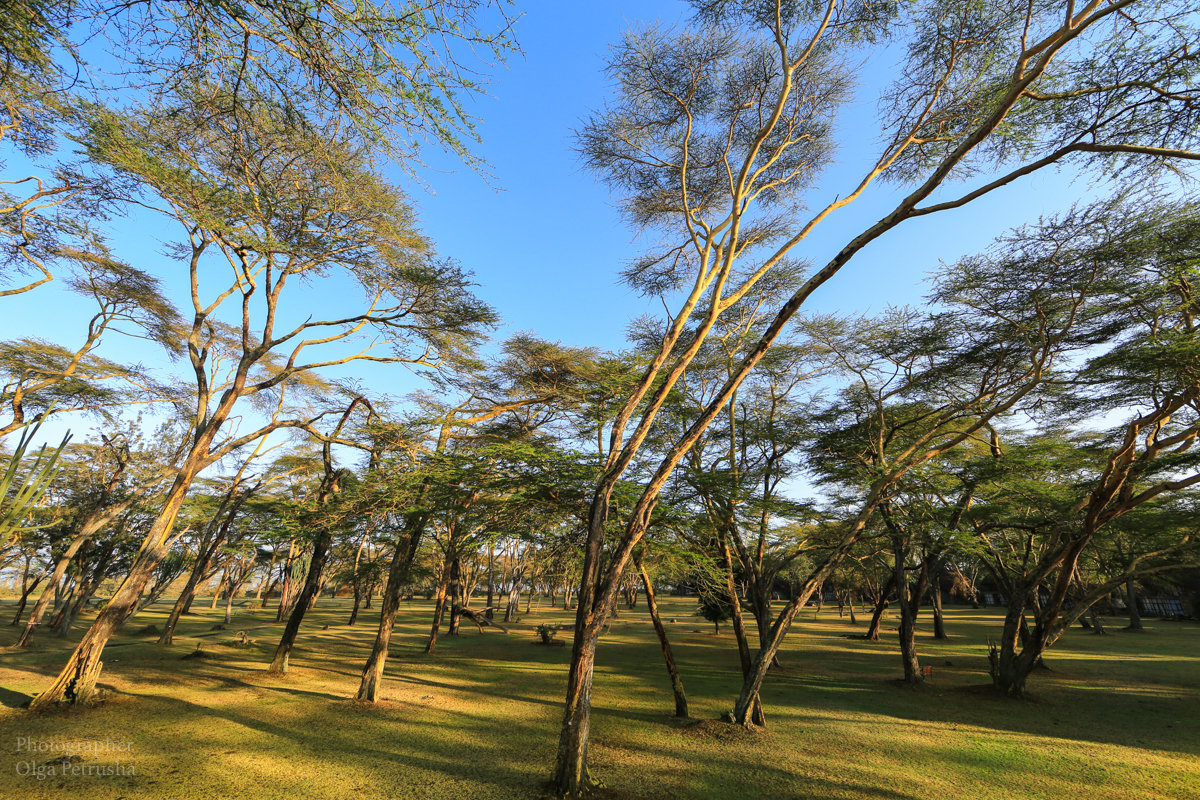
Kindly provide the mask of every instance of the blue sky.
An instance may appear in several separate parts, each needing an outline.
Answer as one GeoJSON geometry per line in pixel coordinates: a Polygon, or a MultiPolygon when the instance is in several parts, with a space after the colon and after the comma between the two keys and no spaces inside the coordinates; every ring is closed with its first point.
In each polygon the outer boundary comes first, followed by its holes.
{"type": "MultiPolygon", "coordinates": [[[[580,4],[542,1],[521,3],[524,13],[515,27],[525,56],[512,56],[505,68],[494,70],[489,95],[471,105],[481,119],[482,153],[493,167],[494,188],[468,170],[428,175],[434,194],[414,190],[424,227],[441,249],[475,271],[484,297],[502,311],[506,330],[530,330],[571,345],[621,347],[626,323],[640,313],[662,308],[619,283],[618,270],[640,250],[633,232],[620,218],[607,188],[581,167],[571,133],[590,112],[603,106],[611,91],[602,72],[608,46],[625,31],[648,22],[679,23],[686,17],[687,5],[671,0],[580,4]]],[[[877,312],[888,305],[921,302],[924,276],[939,263],[982,249],[997,233],[1066,206],[1088,190],[1085,184],[1072,185],[1051,171],[1001,191],[962,210],[912,222],[873,245],[812,299],[814,311],[877,312]]],[[[887,52],[864,66],[860,98],[839,122],[840,156],[813,197],[813,205],[848,191],[878,154],[875,96],[886,81],[891,59],[887,52]]],[[[877,185],[868,195],[825,223],[805,246],[804,255],[818,264],[896,203],[896,187],[877,185]]]]}
{"type": "MultiPolygon", "coordinates": [[[[611,95],[603,69],[608,46],[625,31],[655,20],[667,26],[683,22],[688,8],[675,0],[612,1],[589,4],[541,0],[521,3],[516,35],[524,52],[491,69],[489,95],[470,102],[483,141],[477,151],[492,165],[491,180],[431,151],[423,188],[395,168],[390,175],[411,193],[419,209],[422,227],[443,254],[456,258],[475,273],[481,295],[505,318],[499,336],[525,330],[572,346],[621,347],[628,321],[662,308],[619,283],[619,269],[640,250],[633,231],[622,222],[607,188],[583,169],[574,150],[573,130],[611,95]]],[[[1051,171],[1021,181],[963,209],[910,222],[871,246],[814,296],[810,309],[823,312],[870,313],[894,304],[920,303],[925,276],[940,263],[980,250],[998,233],[1066,206],[1088,191],[1088,186],[1051,171]]],[[[885,87],[894,56],[886,52],[866,63],[859,76],[860,95],[838,122],[839,156],[813,194],[812,205],[821,205],[851,188],[878,153],[875,96],[885,87]]],[[[52,285],[41,289],[31,301],[5,301],[0,319],[0,337],[39,336],[69,345],[80,337],[88,306],[52,285]]],[[[178,303],[187,302],[181,273],[161,255],[162,244],[173,237],[168,227],[145,215],[113,222],[115,248],[120,256],[167,278],[178,303]]],[[[898,187],[878,184],[863,198],[824,223],[805,245],[802,255],[818,264],[896,203],[898,187]]],[[[389,366],[358,371],[373,389],[396,395],[418,385],[405,371],[389,366]]],[[[105,343],[106,355],[155,362],[154,352],[115,339],[105,343]]],[[[338,289],[323,285],[308,293],[308,303],[333,297],[338,289]]]]}

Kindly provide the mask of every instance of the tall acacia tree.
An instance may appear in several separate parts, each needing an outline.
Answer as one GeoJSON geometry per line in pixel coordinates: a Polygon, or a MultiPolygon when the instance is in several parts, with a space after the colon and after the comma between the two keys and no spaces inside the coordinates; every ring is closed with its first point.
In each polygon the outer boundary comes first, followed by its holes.
{"type": "Polygon", "coordinates": [[[807,299],[867,245],[907,220],[960,207],[1041,168],[1093,155],[1110,167],[1139,167],[1168,158],[1198,158],[1192,90],[1196,41],[1189,3],[1143,4],[1136,0],[966,3],[938,0],[903,6],[871,2],[793,2],[754,0],[696,0],[697,22],[679,34],[656,30],[631,34],[615,47],[610,69],[621,94],[611,107],[587,122],[580,141],[587,163],[627,195],[625,207],[636,224],[667,231],[668,244],[627,271],[630,280],[654,293],[678,292],[679,301],[663,328],[660,348],[610,427],[608,455],[590,506],[574,644],[554,779],[558,793],[579,797],[592,786],[587,764],[592,674],[598,635],[662,488],[672,472],[807,299]],[[766,275],[795,258],[812,231],[833,213],[862,197],[881,177],[911,186],[891,211],[856,235],[796,289],[691,427],[666,451],[605,554],[613,490],[645,442],[659,410],[720,316],[766,275]],[[849,94],[849,60],[860,46],[893,31],[902,36],[908,51],[893,88],[883,93],[883,151],[865,162],[861,178],[806,218],[800,216],[799,196],[832,153],[832,116],[849,94]],[[932,197],[949,180],[987,170],[978,187],[950,200],[932,197]]]}
{"type": "Polygon", "coordinates": [[[367,154],[341,133],[342,125],[306,119],[291,109],[262,100],[239,114],[210,114],[210,98],[200,92],[192,105],[172,110],[149,109],[127,116],[99,113],[86,141],[91,158],[110,164],[182,232],[174,253],[190,276],[191,325],[186,334],[187,357],[194,376],[192,407],[195,420],[192,440],[159,513],[125,578],[50,688],[36,698],[31,708],[88,697],[94,687],[105,642],[136,607],[138,598],[161,558],[187,491],[199,472],[234,450],[282,428],[309,429],[332,411],[310,410],[304,399],[307,389],[322,386],[317,370],[356,361],[437,365],[476,339],[495,317],[470,294],[468,276],[458,267],[435,258],[427,241],[414,231],[411,209],[400,193],[373,174],[367,154]],[[303,282],[336,278],[350,284],[343,302],[326,293],[325,318],[296,318],[285,301],[303,294],[303,282]],[[225,432],[226,422],[246,403],[256,404],[263,416],[253,430],[225,432]]]}

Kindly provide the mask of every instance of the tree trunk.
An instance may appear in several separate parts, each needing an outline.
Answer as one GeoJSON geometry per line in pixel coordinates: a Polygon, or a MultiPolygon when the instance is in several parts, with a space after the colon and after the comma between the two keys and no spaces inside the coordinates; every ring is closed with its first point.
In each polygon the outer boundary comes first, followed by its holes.
{"type": "Polygon", "coordinates": [[[229,568],[227,564],[224,568],[221,579],[213,592],[210,603],[210,610],[216,610],[219,599],[225,588],[228,577],[228,572],[229,568]]]}
{"type": "Polygon", "coordinates": [[[170,613],[158,640],[158,644],[169,645],[173,643],[173,633],[182,615],[188,613],[195,596],[196,588],[203,578],[216,545],[211,550],[207,548],[205,553],[198,559],[191,572],[186,583],[170,613]]]}
{"type": "Polygon", "coordinates": [[[465,588],[462,580],[461,567],[461,558],[456,552],[450,567],[450,577],[447,592],[451,610],[448,634],[452,636],[458,636],[460,632],[460,626],[465,588]]]}
{"type": "Polygon", "coordinates": [[[452,553],[448,551],[445,557],[441,576],[436,594],[436,599],[430,635],[424,653],[431,653],[435,650],[440,626],[442,621],[447,595],[447,589],[454,558],[452,553]]]}
{"type": "Polygon", "coordinates": [[[355,625],[358,617],[362,601],[362,593],[361,588],[357,580],[353,584],[353,604],[351,613],[347,623],[348,627],[355,625]]]}
{"type": "MultiPolygon", "coordinates": [[[[728,545],[728,534],[723,532],[719,540],[720,547],[725,567],[726,589],[731,605],[731,617],[738,646],[739,658],[744,680],[748,677],[752,668],[752,659],[733,572],[732,554],[728,545]]],[[[756,695],[751,706],[751,721],[756,725],[765,726],[765,715],[761,705],[761,698],[756,695]]],[[[719,634],[719,620],[714,620],[715,633],[719,634]]]]}
{"type": "Polygon", "coordinates": [[[22,632],[15,644],[16,647],[27,647],[41,622],[43,616],[52,596],[58,592],[60,583],[72,559],[84,542],[82,538],[77,538],[59,558],[49,582],[44,588],[33,608],[22,632]]]}
{"type": "Polygon", "coordinates": [[[487,598],[485,610],[485,615],[488,620],[493,619],[493,608],[495,588],[494,565],[494,543],[489,540],[488,549],[487,598]]]}
{"type": "Polygon", "coordinates": [[[883,614],[889,605],[888,596],[895,586],[895,576],[893,572],[882,587],[872,615],[872,617],[865,638],[872,641],[878,641],[883,614]]]}
{"type": "Polygon", "coordinates": [[[30,711],[44,710],[59,702],[84,702],[92,695],[102,668],[101,659],[105,645],[120,626],[135,610],[142,591],[153,576],[155,569],[166,553],[169,536],[192,481],[201,464],[193,459],[176,478],[164,502],[163,508],[134,559],[129,573],[116,590],[113,596],[83,637],[52,684],[30,702],[30,711]]]}
{"type": "Polygon", "coordinates": [[[894,567],[900,616],[899,635],[899,643],[905,683],[916,686],[924,682],[915,646],[915,613],[913,596],[917,592],[911,592],[905,574],[905,564],[908,552],[901,539],[897,536],[894,540],[894,567]]]}
{"type": "Polygon", "coordinates": [[[27,604],[28,598],[45,577],[45,571],[37,575],[31,582],[29,578],[31,559],[26,558],[21,580],[21,584],[22,588],[16,610],[9,626],[16,626],[19,622],[23,614],[27,604]]]}
{"type": "Polygon", "coordinates": [[[990,655],[993,683],[996,688],[1010,695],[1022,695],[1029,670],[1022,665],[1021,631],[1024,624],[1024,590],[1013,590],[1011,594],[999,645],[993,645],[990,655]]]}
{"type": "Polygon", "coordinates": [[[1138,604],[1138,597],[1134,581],[1135,580],[1131,579],[1126,582],[1126,601],[1128,606],[1129,618],[1129,622],[1128,629],[1134,631],[1143,631],[1144,629],[1138,604]]]}
{"type": "Polygon", "coordinates": [[[314,540],[312,553],[305,581],[294,603],[275,655],[268,671],[273,674],[286,674],[288,667],[289,659],[303,619],[320,588],[321,576],[332,540],[332,532],[326,529],[320,531],[314,540]]]}
{"type": "Polygon", "coordinates": [[[423,524],[423,518],[409,519],[405,534],[397,541],[383,594],[380,620],[372,651],[365,664],[359,689],[356,696],[358,700],[372,703],[377,701],[388,654],[390,639],[398,612],[402,592],[408,580],[410,569],[419,545],[423,524]]]}
{"type": "Polygon", "coordinates": [[[689,716],[686,696],[681,676],[677,667],[669,641],[659,613],[652,584],[639,558],[636,562],[643,584],[647,605],[656,634],[658,638],[673,691],[675,704],[675,717],[685,718],[689,716]]]}
{"type": "Polygon", "coordinates": [[[945,631],[943,606],[942,601],[942,589],[940,569],[935,572],[929,588],[934,626],[934,638],[940,640],[946,640],[948,637],[945,631]]]}
{"type": "MultiPolygon", "coordinates": [[[[77,595],[74,602],[65,607],[55,629],[56,636],[63,638],[69,634],[73,626],[75,620],[95,593],[101,582],[96,578],[90,577],[79,585],[77,595]]],[[[98,565],[96,570],[103,570],[104,565],[98,565]]]]}
{"type": "Polygon", "coordinates": [[[289,543],[289,552],[282,568],[282,580],[280,592],[280,597],[277,609],[276,622],[281,622],[290,611],[291,596],[294,590],[291,578],[294,562],[297,555],[296,542],[293,538],[289,543]]]}

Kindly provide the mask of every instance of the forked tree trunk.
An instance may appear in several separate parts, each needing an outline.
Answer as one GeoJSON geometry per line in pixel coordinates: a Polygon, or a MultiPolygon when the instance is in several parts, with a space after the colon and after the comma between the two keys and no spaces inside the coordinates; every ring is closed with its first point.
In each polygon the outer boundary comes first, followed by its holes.
{"type": "Polygon", "coordinates": [[[1010,599],[999,644],[995,646],[991,659],[991,672],[994,686],[1007,694],[1019,695],[1023,693],[1027,676],[1031,669],[1024,664],[1023,652],[1026,648],[1021,648],[1021,634],[1024,623],[1024,590],[1014,590],[1010,599]]]}
{"type": "Polygon", "coordinates": [[[636,562],[643,584],[647,605],[656,634],[658,638],[673,691],[675,706],[675,716],[681,718],[688,718],[688,705],[681,676],[675,661],[665,628],[661,620],[652,584],[639,558],[636,562]]]}

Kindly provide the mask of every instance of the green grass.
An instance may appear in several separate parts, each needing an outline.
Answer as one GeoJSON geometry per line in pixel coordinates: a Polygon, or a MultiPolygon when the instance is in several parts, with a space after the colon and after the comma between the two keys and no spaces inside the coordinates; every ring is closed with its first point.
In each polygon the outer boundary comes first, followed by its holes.
{"type": "MultiPolygon", "coordinates": [[[[371,611],[347,628],[345,602],[322,600],[306,621],[287,677],[264,673],[281,629],[270,612],[239,608],[228,631],[210,631],[220,612],[200,609],[181,623],[175,646],[163,648],[136,632],[149,623],[161,625],[167,607],[159,605],[134,619],[109,647],[101,685],[112,690],[103,706],[32,717],[18,706],[46,684],[74,640],[43,636],[30,651],[0,651],[0,797],[7,798],[306,798],[523,798],[543,794],[555,751],[570,647],[535,646],[534,625],[569,617],[542,604],[506,635],[465,626],[460,638],[443,636],[434,656],[420,654],[429,623],[430,603],[405,603],[389,660],[383,701],[372,708],[351,702],[377,619],[371,611]],[[122,762],[134,776],[18,776],[22,763],[44,764],[54,755],[18,752],[18,736],[42,742],[127,741],[128,752],[83,754],[81,765],[122,762]],[[245,649],[228,645],[240,628],[257,642],[245,649]],[[212,658],[182,660],[201,640],[212,658]]],[[[827,608],[815,622],[812,608],[804,612],[763,692],[769,728],[751,733],[715,721],[683,726],[672,719],[669,685],[643,604],[622,613],[602,641],[596,672],[590,762],[612,798],[959,798],[1002,799],[1200,798],[1200,625],[1149,620],[1142,635],[1120,631],[1104,637],[1073,630],[1047,658],[1053,670],[1033,676],[1028,700],[1003,699],[987,689],[985,639],[998,629],[1000,616],[990,611],[948,610],[949,642],[933,641],[925,620],[918,633],[923,663],[934,666],[933,681],[917,691],[896,685],[900,664],[889,625],[881,643],[847,638],[860,630],[827,608]]],[[[732,705],[739,683],[733,637],[692,615],[693,601],[664,597],[663,604],[695,718],[713,720],[732,705]]],[[[15,640],[17,628],[3,628],[0,646],[15,640]]]]}

